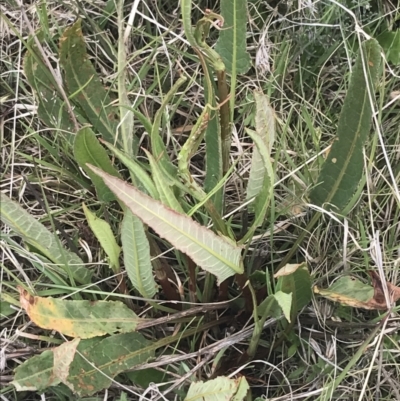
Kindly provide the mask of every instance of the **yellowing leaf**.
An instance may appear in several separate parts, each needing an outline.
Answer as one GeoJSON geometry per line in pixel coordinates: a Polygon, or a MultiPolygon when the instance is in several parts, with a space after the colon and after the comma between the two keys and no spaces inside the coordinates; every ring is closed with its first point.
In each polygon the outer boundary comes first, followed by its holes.
{"type": "Polygon", "coordinates": [[[141,319],[125,305],[118,301],[81,301],[57,299],[49,297],[45,298],[31,295],[25,290],[20,287],[20,302],[22,307],[27,313],[30,318],[35,324],[44,329],[55,330],[65,335],[73,337],[79,337],[83,339],[119,332],[127,332],[134,331],[141,319]]]}
{"type": "Polygon", "coordinates": [[[289,275],[294,273],[298,268],[303,267],[306,265],[303,263],[299,263],[301,264],[287,264],[276,272],[274,275],[274,278],[276,278],[289,275]]]}
{"type": "Polygon", "coordinates": [[[77,348],[81,340],[80,338],[75,338],[74,340],[66,342],[57,347],[53,349],[54,358],[53,365],[53,374],[63,382],[68,378],[70,366],[75,357],[77,348]]]}
{"type": "MultiPolygon", "coordinates": [[[[321,289],[316,286],[314,288],[314,292],[326,298],[336,302],[353,307],[374,310],[387,310],[387,305],[383,290],[383,285],[378,274],[370,270],[370,274],[372,278],[373,286],[368,285],[353,277],[346,276],[339,279],[328,289],[321,289]]],[[[390,302],[395,302],[400,299],[400,288],[390,283],[386,283],[390,302]]]]}
{"type": "Polygon", "coordinates": [[[247,381],[244,377],[237,379],[232,379],[222,376],[205,382],[201,381],[191,384],[191,385],[184,401],[241,401],[244,399],[249,388],[247,381]]]}

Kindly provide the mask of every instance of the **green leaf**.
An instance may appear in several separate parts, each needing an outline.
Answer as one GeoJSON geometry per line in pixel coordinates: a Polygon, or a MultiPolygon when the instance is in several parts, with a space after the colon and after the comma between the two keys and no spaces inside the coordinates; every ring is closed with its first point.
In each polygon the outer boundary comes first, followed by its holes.
{"type": "MultiPolygon", "coordinates": [[[[371,310],[386,310],[387,306],[385,300],[384,295],[369,285],[362,282],[358,279],[354,277],[344,276],[335,281],[328,289],[322,289],[315,286],[314,288],[314,292],[325,298],[351,307],[360,308],[371,310]]],[[[396,289],[399,287],[392,286],[396,289]]]]}
{"type": "Polygon", "coordinates": [[[274,275],[274,277],[279,279],[276,286],[276,291],[281,291],[288,294],[292,293],[292,303],[293,307],[292,310],[293,314],[298,312],[305,306],[309,304],[312,298],[312,284],[310,274],[306,263],[302,263],[298,264],[287,264],[274,275]]]}
{"type": "Polygon", "coordinates": [[[119,177],[117,170],[113,167],[105,149],[100,144],[95,134],[90,128],[86,127],[81,129],[77,134],[74,143],[74,156],[79,165],[89,176],[95,186],[98,198],[100,201],[109,202],[116,199],[113,194],[100,178],[94,174],[91,170],[87,168],[86,163],[89,163],[99,167],[113,176],[119,177]]]}
{"type": "Polygon", "coordinates": [[[155,294],[157,286],[153,276],[150,252],[150,248],[142,221],[127,209],[125,212],[121,230],[121,239],[123,250],[125,269],[130,280],[135,289],[145,298],[151,299],[155,294]]]}
{"type": "Polygon", "coordinates": [[[79,18],[77,22],[65,30],[60,40],[60,62],[65,72],[65,82],[74,102],[79,105],[81,109],[85,114],[89,122],[93,125],[93,129],[101,134],[106,141],[114,142],[117,131],[117,127],[119,122],[118,109],[111,105],[111,100],[108,94],[104,88],[96,72],[87,55],[85,42],[81,28],[81,21],[79,18]]]}
{"type": "Polygon", "coordinates": [[[226,70],[233,76],[246,73],[250,67],[250,57],[246,50],[246,34],[247,12],[247,0],[221,0],[220,13],[224,19],[224,25],[219,33],[219,39],[216,46],[216,51],[221,57],[226,67],[226,70]]]}
{"type": "MultiPolygon", "coordinates": [[[[224,24],[219,33],[219,38],[215,49],[221,60],[223,61],[222,66],[231,76],[230,89],[230,99],[229,103],[230,109],[230,116],[232,121],[235,104],[237,75],[246,73],[250,67],[250,57],[246,50],[246,34],[247,12],[247,0],[221,0],[220,5],[220,13],[224,19],[224,24]]],[[[222,125],[222,137],[225,139],[230,130],[225,130],[222,125]]],[[[224,164],[226,163],[226,154],[225,147],[226,141],[223,141],[223,145],[224,164]]],[[[223,170],[227,169],[225,165],[223,170]]]]}
{"type": "Polygon", "coordinates": [[[125,37],[126,26],[124,16],[124,1],[119,1],[117,7],[118,44],[117,76],[120,119],[121,120],[120,129],[121,142],[122,142],[124,151],[129,155],[137,154],[137,149],[138,139],[134,134],[134,114],[128,109],[131,105],[128,96],[128,73],[127,75],[128,66],[127,55],[129,46],[125,37]],[[135,138],[135,146],[133,145],[135,138]]]}
{"type": "Polygon", "coordinates": [[[274,294],[271,294],[266,297],[260,304],[257,308],[257,312],[258,316],[266,318],[270,316],[274,317],[278,317],[282,315],[282,311],[278,304],[276,298],[275,300],[274,294]]]}
{"type": "Polygon", "coordinates": [[[243,265],[241,259],[241,248],[237,246],[227,239],[218,236],[210,230],[200,225],[187,216],[178,213],[159,202],[152,199],[135,188],[93,166],[89,166],[95,173],[99,175],[122,202],[145,223],[179,250],[191,257],[193,261],[205,270],[217,276],[219,283],[234,274],[243,272],[243,265]]]}
{"type": "Polygon", "coordinates": [[[255,119],[256,133],[258,135],[265,146],[260,148],[256,145],[253,150],[251,166],[246,193],[246,201],[257,196],[264,189],[265,177],[269,175],[267,167],[269,168],[270,163],[270,156],[275,138],[275,117],[274,112],[269,103],[267,96],[258,91],[254,91],[254,95],[256,107],[255,119]],[[260,150],[262,150],[266,155],[261,155],[260,150]],[[265,160],[267,160],[267,166],[265,160]]]}
{"type": "Polygon", "coordinates": [[[152,368],[147,368],[149,369],[144,369],[135,371],[127,372],[125,374],[133,384],[141,387],[145,389],[152,383],[157,383],[155,384],[162,383],[169,380],[165,378],[169,376],[165,371],[160,371],[156,369],[152,368]]]}
{"type": "Polygon", "coordinates": [[[52,375],[54,354],[50,349],[41,353],[40,355],[32,357],[15,369],[14,380],[10,383],[19,391],[42,391],[49,387],[58,385],[61,381],[59,378],[52,375]]]}
{"type": "Polygon", "coordinates": [[[42,391],[51,386],[63,383],[80,396],[90,395],[109,387],[114,377],[122,372],[132,368],[139,364],[147,362],[150,358],[154,358],[156,345],[138,333],[126,333],[114,335],[106,338],[97,338],[82,340],[77,339],[64,344],[50,351],[44,351],[41,355],[32,357],[17,368],[12,383],[18,391],[42,391]]]}
{"type": "Polygon", "coordinates": [[[82,205],[87,220],[89,225],[109,259],[110,264],[112,269],[118,272],[120,270],[119,257],[121,250],[115,239],[114,235],[110,226],[107,222],[99,218],[87,208],[85,204],[82,205]]]}
{"type": "Polygon", "coordinates": [[[24,59],[24,71],[29,83],[34,90],[36,100],[38,104],[38,108],[37,112],[40,119],[49,127],[56,128],[71,134],[76,130],[68,112],[67,106],[58,94],[57,87],[51,74],[44,62],[33,40],[29,40],[30,44],[30,48],[27,52],[24,59]]]}
{"type": "Polygon", "coordinates": [[[201,381],[191,384],[184,401],[243,401],[249,388],[249,385],[244,377],[237,379],[230,379],[224,376],[222,376],[205,382],[201,381]]]}
{"type": "MultiPolygon", "coordinates": [[[[252,139],[257,149],[257,153],[256,158],[260,157],[263,164],[264,175],[263,178],[263,183],[259,189],[260,191],[257,196],[254,203],[255,217],[253,224],[240,242],[244,243],[252,237],[257,227],[263,223],[269,205],[273,196],[274,172],[268,148],[266,142],[256,132],[246,128],[246,131],[252,139]]],[[[253,172],[259,177],[260,173],[258,165],[253,168],[258,170],[253,172]]],[[[258,163],[257,159],[256,163],[258,163]]]]}
{"type": "Polygon", "coordinates": [[[276,301],[283,313],[283,314],[290,324],[291,318],[292,298],[292,293],[287,293],[280,291],[278,291],[273,295],[276,301]]]}
{"type": "Polygon", "coordinates": [[[105,141],[101,140],[100,142],[104,144],[107,148],[111,150],[128,169],[131,174],[135,179],[134,185],[141,191],[146,193],[154,199],[159,199],[158,193],[153,181],[143,167],[139,163],[111,144],[105,141]]]}
{"type": "Polygon", "coordinates": [[[320,206],[331,204],[341,212],[355,192],[362,176],[364,164],[362,150],[371,128],[372,110],[368,94],[367,84],[373,97],[374,89],[380,69],[380,46],[376,40],[367,40],[362,46],[365,68],[368,77],[367,82],[364,75],[363,64],[360,52],[356,61],[338,124],[337,137],[323,166],[316,187],[311,191],[310,198],[313,203],[320,206]]]}
{"type": "Polygon", "coordinates": [[[235,380],[236,381],[238,382],[238,388],[232,400],[233,401],[242,401],[247,399],[247,394],[249,393],[250,387],[245,377],[243,376],[242,376],[235,380]]]}
{"type": "Polygon", "coordinates": [[[110,386],[114,377],[124,371],[131,369],[135,366],[146,362],[155,356],[155,347],[152,342],[146,339],[139,333],[127,333],[112,336],[101,340],[97,338],[79,342],[78,350],[82,357],[78,353],[70,367],[68,379],[64,383],[72,390],[80,395],[90,395],[95,393],[110,386]]]}
{"type": "Polygon", "coordinates": [[[12,304],[9,303],[0,298],[0,320],[7,318],[12,315],[15,314],[16,314],[17,310],[12,307],[12,304]]]}
{"type": "Polygon", "coordinates": [[[44,329],[55,330],[63,334],[71,337],[90,338],[107,334],[112,334],[118,332],[127,332],[134,331],[140,320],[134,312],[121,302],[117,301],[81,301],[58,299],[50,297],[31,296],[27,291],[20,289],[20,302],[30,318],[35,324],[44,329]]]}
{"type": "MultiPolygon", "coordinates": [[[[222,148],[221,133],[221,129],[219,121],[219,111],[210,109],[210,115],[205,134],[206,153],[205,157],[206,167],[206,174],[204,182],[204,189],[206,193],[210,193],[218,184],[222,180],[223,176],[222,148]]],[[[221,189],[211,198],[218,212],[222,213],[223,207],[223,189],[221,189]]],[[[209,97],[207,85],[204,86],[205,93],[205,98],[208,99],[209,97]]],[[[215,99],[214,90],[210,99],[215,99]]],[[[216,103],[215,100],[211,106],[216,107],[216,103]]]]}
{"type": "Polygon", "coordinates": [[[344,276],[335,281],[328,290],[324,290],[324,293],[320,289],[319,293],[324,296],[330,293],[334,294],[335,293],[340,294],[346,297],[350,297],[358,300],[362,302],[366,302],[372,298],[374,291],[372,286],[362,282],[358,279],[347,276],[344,276]]]}
{"type": "Polygon", "coordinates": [[[0,219],[6,224],[19,236],[27,243],[36,249],[54,264],[59,273],[61,269],[64,276],[70,273],[75,280],[83,284],[88,284],[91,279],[92,273],[83,266],[83,261],[75,254],[65,249],[56,235],[51,233],[48,229],[27,212],[17,203],[8,198],[4,193],[0,192],[0,219]]]}
{"type": "Polygon", "coordinates": [[[400,28],[395,31],[387,31],[378,36],[377,39],[384,51],[387,60],[395,65],[400,65],[400,28]]]}

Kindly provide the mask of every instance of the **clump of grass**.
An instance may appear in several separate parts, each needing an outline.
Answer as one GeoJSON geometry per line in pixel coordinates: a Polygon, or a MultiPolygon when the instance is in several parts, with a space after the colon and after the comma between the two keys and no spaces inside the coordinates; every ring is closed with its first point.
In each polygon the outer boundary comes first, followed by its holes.
{"type": "MultiPolygon", "coordinates": [[[[124,270],[111,270],[106,254],[89,228],[81,204],[89,205],[108,223],[112,231],[119,234],[121,207],[115,202],[106,206],[96,198],[96,189],[76,161],[72,141],[64,130],[47,128],[38,117],[37,100],[23,73],[22,62],[30,32],[25,16],[35,32],[40,28],[45,37],[43,51],[57,74],[58,42],[66,27],[79,16],[83,17],[83,27],[89,57],[113,104],[121,108],[118,85],[121,68],[117,43],[121,34],[117,10],[113,2],[65,4],[48,1],[29,5],[10,4],[2,6],[1,35],[1,135],[2,159],[1,191],[13,199],[60,238],[60,245],[79,255],[95,278],[85,286],[57,279],[55,266],[30,249],[6,227],[2,226],[1,315],[3,328],[2,345],[5,355],[3,397],[19,399],[11,382],[14,369],[26,359],[65,340],[61,334],[43,330],[30,323],[20,308],[17,286],[29,288],[39,296],[87,300],[121,300],[141,317],[162,319],[177,309],[184,312],[191,303],[203,301],[203,310],[190,317],[181,316],[177,322],[162,321],[142,333],[147,340],[158,340],[198,328],[197,332],[159,350],[156,359],[138,366],[142,369],[116,376],[106,394],[110,399],[132,399],[147,395],[151,388],[157,396],[184,398],[190,383],[240,371],[247,379],[254,397],[264,395],[272,399],[373,399],[378,393],[380,399],[400,399],[397,386],[400,375],[396,358],[398,338],[392,318],[398,309],[384,322],[380,313],[341,306],[316,298],[293,320],[293,330],[286,331],[283,323],[269,320],[261,335],[254,361],[241,363],[240,355],[245,353],[253,333],[251,317],[240,303],[221,310],[212,304],[227,294],[233,299],[247,290],[231,281],[217,290],[208,274],[197,272],[197,281],[193,279],[195,268],[185,256],[148,229],[156,277],[164,291],[150,303],[130,286],[124,270]],[[379,322],[386,324],[371,345],[368,337],[379,322]]],[[[233,136],[229,158],[234,169],[224,181],[225,204],[224,217],[237,239],[253,221],[244,204],[253,147],[245,128],[254,127],[255,111],[253,89],[267,93],[276,115],[277,136],[273,150],[275,181],[273,202],[264,223],[246,244],[245,257],[248,277],[256,271],[266,276],[271,292],[274,284],[271,277],[311,219],[306,196],[316,179],[325,154],[336,134],[336,127],[347,88],[349,70],[358,48],[357,29],[361,29],[375,37],[392,23],[399,10],[388,5],[358,5],[351,9],[332,3],[301,3],[283,9],[281,4],[255,2],[248,5],[247,45],[254,65],[246,74],[238,76],[233,115],[233,136]],[[257,50],[265,55],[255,66],[257,50]]],[[[398,148],[399,66],[385,65],[385,74],[376,94],[379,99],[373,136],[364,149],[365,183],[345,220],[335,220],[330,213],[325,213],[317,226],[307,233],[292,262],[306,260],[316,285],[324,287],[345,274],[367,279],[364,272],[372,267],[381,269],[392,284],[398,282],[399,190],[398,148]]],[[[137,10],[127,3],[121,11],[124,18],[134,17],[127,43],[126,94],[128,103],[145,118],[134,117],[131,128],[135,135],[138,163],[148,172],[145,149],[152,147],[145,120],[153,121],[181,70],[189,79],[176,92],[160,114],[160,129],[163,133],[168,157],[174,161],[207,103],[203,69],[196,55],[183,38],[178,5],[165,2],[156,6],[140,2],[137,10]]],[[[188,170],[196,183],[204,183],[206,147],[201,145],[193,156],[188,170]]],[[[64,387],[49,387],[44,395],[57,399],[71,399],[72,394],[64,387]]],[[[126,167],[111,156],[110,160],[125,179],[132,178],[126,167]]],[[[201,207],[194,217],[206,226],[211,220],[206,209],[201,207]]],[[[191,15],[197,20],[210,5],[203,1],[191,15]]],[[[186,211],[197,204],[193,196],[183,195],[186,211]]],[[[215,43],[217,30],[210,34],[210,44],[215,43]]]]}

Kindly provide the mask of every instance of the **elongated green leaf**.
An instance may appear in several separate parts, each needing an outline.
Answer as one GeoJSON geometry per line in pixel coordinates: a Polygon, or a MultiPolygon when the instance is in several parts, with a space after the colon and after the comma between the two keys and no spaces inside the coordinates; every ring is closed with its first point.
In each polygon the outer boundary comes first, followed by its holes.
{"type": "Polygon", "coordinates": [[[247,128],[246,131],[252,139],[258,151],[257,156],[261,156],[264,171],[263,182],[261,186],[260,191],[256,197],[254,206],[255,214],[255,219],[251,227],[241,241],[242,244],[247,241],[254,233],[257,227],[263,223],[269,205],[273,196],[274,173],[267,144],[262,137],[255,132],[247,128]]]}
{"type": "Polygon", "coordinates": [[[216,50],[221,57],[226,67],[226,70],[233,75],[240,74],[244,74],[250,67],[250,57],[246,50],[246,37],[247,11],[247,0],[221,0],[221,8],[220,13],[224,19],[224,25],[219,33],[219,38],[216,46],[216,50]]]}
{"type": "MultiPolygon", "coordinates": [[[[223,175],[222,148],[221,133],[221,129],[219,121],[219,114],[218,110],[210,110],[210,115],[205,134],[206,152],[205,160],[206,162],[206,174],[204,182],[204,189],[207,194],[212,191],[222,179],[223,175]]],[[[223,189],[221,189],[211,198],[218,212],[222,213],[223,205],[223,189]]],[[[211,96],[209,97],[207,85],[205,85],[205,98],[215,99],[214,89],[211,96]]],[[[213,107],[217,106],[215,100],[212,105],[213,107]]]]}
{"type": "Polygon", "coordinates": [[[86,127],[81,129],[77,134],[74,143],[74,155],[76,160],[82,169],[87,173],[94,183],[99,200],[106,202],[108,202],[116,199],[113,194],[100,178],[94,174],[93,174],[91,170],[87,168],[86,163],[90,163],[101,168],[105,171],[114,176],[119,177],[117,170],[113,167],[105,149],[100,144],[94,133],[90,128],[86,127]]]}
{"type": "Polygon", "coordinates": [[[52,330],[56,330],[65,335],[73,337],[87,338],[120,332],[125,332],[134,331],[137,325],[140,320],[133,311],[121,302],[117,301],[79,301],[58,299],[49,297],[45,298],[31,295],[26,291],[20,288],[20,301],[21,305],[25,310],[32,321],[41,328],[52,330]]]}
{"type": "Polygon", "coordinates": [[[368,85],[373,95],[380,67],[380,46],[376,40],[371,39],[363,43],[362,48],[367,79],[364,75],[363,61],[360,53],[356,61],[352,74],[348,90],[338,124],[337,137],[323,166],[316,187],[310,192],[310,198],[313,203],[320,206],[331,204],[340,211],[344,208],[354,194],[362,176],[364,163],[362,150],[371,128],[372,110],[368,94],[368,85]]]}
{"type": "Polygon", "coordinates": [[[31,41],[31,49],[26,54],[24,60],[24,71],[29,83],[34,90],[36,100],[38,103],[38,117],[49,127],[54,128],[58,128],[64,131],[71,133],[75,131],[74,124],[70,117],[66,106],[64,102],[60,97],[57,91],[55,83],[42,58],[39,53],[37,48],[33,41],[31,41]]]}
{"type": "MultiPolygon", "coordinates": [[[[247,0],[221,0],[220,13],[224,19],[224,25],[219,33],[219,37],[215,50],[220,55],[227,72],[231,74],[230,91],[230,114],[232,120],[235,104],[237,75],[246,73],[250,67],[250,57],[246,50],[246,34],[247,12],[247,0]]],[[[223,137],[225,137],[224,130],[222,127],[223,137]]]]}
{"type": "Polygon", "coordinates": [[[142,221],[127,209],[125,212],[121,230],[121,239],[123,250],[125,269],[130,280],[135,289],[145,298],[151,298],[155,295],[157,286],[153,276],[150,252],[150,248],[144,227],[142,221]]]}
{"type": "Polygon", "coordinates": [[[159,202],[152,199],[126,183],[108,174],[93,166],[89,166],[95,173],[99,175],[116,195],[131,211],[179,250],[187,254],[202,268],[217,276],[219,282],[223,281],[234,274],[243,272],[243,265],[241,259],[241,249],[226,238],[220,237],[191,219],[168,208],[159,202]]]}
{"type": "Polygon", "coordinates": [[[185,401],[243,401],[249,388],[249,386],[244,376],[238,379],[230,379],[224,376],[222,376],[205,382],[201,381],[194,383],[192,383],[185,398],[185,401]],[[236,393],[240,388],[240,394],[236,393]],[[240,397],[236,397],[237,394],[240,397]]]}
{"type": "MultiPolygon", "coordinates": [[[[269,103],[267,96],[258,91],[254,91],[254,94],[256,109],[255,115],[256,133],[265,144],[265,152],[268,152],[268,156],[270,155],[275,138],[275,117],[274,112],[269,103]]],[[[262,190],[264,184],[264,180],[268,173],[265,163],[264,158],[260,153],[258,146],[255,146],[253,150],[251,166],[248,184],[246,194],[246,200],[256,197],[262,190]]]]}
{"type": "Polygon", "coordinates": [[[157,345],[146,339],[139,333],[126,333],[114,335],[106,338],[95,338],[83,340],[77,339],[68,343],[65,343],[51,351],[44,351],[41,355],[32,357],[16,369],[14,379],[12,383],[18,391],[43,391],[48,387],[63,383],[76,393],[82,396],[93,394],[110,386],[114,377],[120,373],[146,361],[154,357],[157,345]]]}
{"type": "Polygon", "coordinates": [[[87,208],[85,204],[83,204],[83,209],[87,220],[91,229],[100,243],[100,244],[107,255],[112,269],[116,270],[117,272],[120,270],[119,257],[121,250],[115,239],[115,237],[109,224],[105,221],[99,218],[87,208]]]}
{"type": "Polygon", "coordinates": [[[129,171],[135,178],[134,184],[140,191],[144,192],[150,196],[154,199],[159,199],[158,193],[153,181],[143,167],[135,160],[131,157],[129,157],[123,152],[111,144],[105,141],[101,141],[106,147],[112,151],[129,170],[129,171]]]}
{"type": "Polygon", "coordinates": [[[36,249],[54,264],[58,270],[62,270],[64,275],[70,272],[73,278],[80,283],[86,284],[90,282],[92,273],[83,266],[83,262],[76,254],[69,251],[64,248],[58,238],[53,234],[44,226],[26,211],[17,203],[8,198],[4,193],[0,192],[0,219],[6,224],[19,236],[27,243],[36,249]]]}
{"type": "Polygon", "coordinates": [[[118,28],[118,54],[117,73],[118,89],[119,107],[121,123],[120,126],[120,133],[124,151],[129,155],[137,154],[137,145],[138,141],[134,134],[134,118],[133,114],[129,109],[130,105],[131,105],[128,97],[127,80],[127,68],[128,64],[127,57],[128,48],[125,36],[124,2],[125,1],[119,1],[117,6],[118,28]],[[136,143],[133,147],[134,137],[136,139],[136,143]]]}
{"type": "Polygon", "coordinates": [[[119,120],[117,108],[111,106],[111,100],[99,79],[96,72],[87,55],[85,42],[81,28],[81,21],[79,18],[77,22],[65,30],[60,40],[60,62],[65,72],[65,80],[69,93],[73,96],[72,100],[77,103],[85,114],[89,122],[93,125],[93,129],[101,134],[105,140],[113,143],[117,132],[117,128],[119,120]]]}

